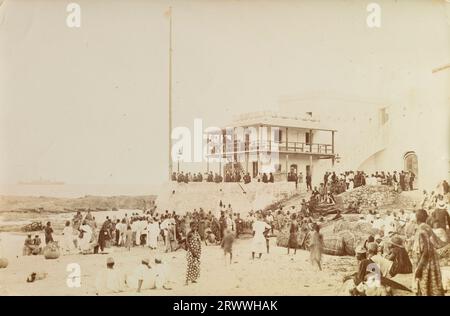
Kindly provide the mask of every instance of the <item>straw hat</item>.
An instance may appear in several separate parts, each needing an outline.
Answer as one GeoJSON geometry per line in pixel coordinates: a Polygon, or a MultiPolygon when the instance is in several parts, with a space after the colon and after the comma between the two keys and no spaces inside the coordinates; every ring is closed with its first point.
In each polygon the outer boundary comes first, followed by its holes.
{"type": "Polygon", "coordinates": [[[108,257],[106,261],[107,264],[114,264],[114,259],[112,257],[108,257]]]}
{"type": "Polygon", "coordinates": [[[374,242],[369,243],[367,245],[367,249],[370,253],[371,250],[373,252],[378,251],[378,244],[374,242]]]}
{"type": "Polygon", "coordinates": [[[440,209],[445,209],[447,208],[446,203],[442,200],[443,201],[439,201],[437,207],[440,209]]]}
{"type": "Polygon", "coordinates": [[[357,254],[365,254],[367,252],[365,248],[361,246],[358,246],[355,251],[357,254]]]}
{"type": "Polygon", "coordinates": [[[404,248],[403,243],[403,239],[398,236],[393,236],[389,241],[392,245],[402,248],[404,248]]]}

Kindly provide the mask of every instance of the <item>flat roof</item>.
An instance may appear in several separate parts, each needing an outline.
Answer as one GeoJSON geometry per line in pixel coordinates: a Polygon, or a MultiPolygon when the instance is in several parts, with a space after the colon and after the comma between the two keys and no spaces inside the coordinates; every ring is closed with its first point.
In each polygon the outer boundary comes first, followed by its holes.
{"type": "Polygon", "coordinates": [[[226,126],[228,127],[258,126],[260,125],[297,128],[306,129],[328,131],[332,131],[337,132],[337,130],[323,124],[321,124],[320,120],[311,115],[298,116],[286,115],[269,112],[259,112],[255,113],[249,113],[237,116],[230,125],[226,126]]]}

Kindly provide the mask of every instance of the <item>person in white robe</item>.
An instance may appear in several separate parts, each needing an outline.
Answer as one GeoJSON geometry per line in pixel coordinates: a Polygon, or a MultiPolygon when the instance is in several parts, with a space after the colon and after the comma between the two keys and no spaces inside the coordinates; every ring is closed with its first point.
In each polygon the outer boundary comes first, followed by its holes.
{"type": "Polygon", "coordinates": [[[350,190],[350,191],[354,189],[354,182],[352,178],[350,181],[349,179],[349,185],[348,190],[350,190]]]}
{"type": "Polygon", "coordinates": [[[167,216],[162,222],[160,226],[160,227],[164,234],[165,252],[171,252],[172,250],[170,236],[171,238],[169,230],[171,229],[171,222],[169,218],[167,216]]]}
{"type": "Polygon", "coordinates": [[[83,222],[79,229],[80,230],[80,234],[78,242],[79,247],[82,252],[86,252],[90,250],[91,248],[91,244],[90,244],[92,237],[93,232],[91,226],[88,225],[86,221],[83,221],[83,222]]]}
{"type": "Polygon", "coordinates": [[[159,223],[150,218],[147,227],[147,246],[151,248],[152,249],[157,249],[158,235],[159,237],[160,231],[159,223]]]}
{"type": "Polygon", "coordinates": [[[114,268],[114,258],[108,257],[106,264],[106,269],[101,271],[97,274],[96,281],[96,295],[107,295],[124,291],[125,287],[125,278],[118,270],[114,268]]]}
{"type": "Polygon", "coordinates": [[[140,227],[139,220],[134,220],[131,225],[132,230],[134,238],[135,245],[140,245],[140,227]]]}
{"type": "Polygon", "coordinates": [[[118,244],[117,246],[123,246],[125,243],[125,234],[127,226],[125,220],[123,220],[117,224],[116,227],[117,231],[119,235],[118,244]]]}
{"type": "Polygon", "coordinates": [[[66,221],[66,223],[62,233],[62,238],[61,247],[63,251],[67,254],[71,253],[74,249],[75,248],[74,239],[74,232],[73,227],[69,224],[71,224],[70,221],[66,221]]]}
{"type": "MultiPolygon", "coordinates": [[[[142,240],[143,236],[142,238],[143,235],[147,235],[147,224],[148,224],[146,220],[141,219],[139,222],[139,224],[138,228],[139,234],[138,239],[140,240],[139,244],[143,243],[142,244],[143,247],[144,245],[144,241],[146,244],[146,239],[142,240]]],[[[147,237],[148,239],[148,236],[147,237]]]]}
{"type": "Polygon", "coordinates": [[[392,233],[396,232],[396,226],[394,216],[390,213],[388,211],[388,213],[384,220],[384,234],[385,236],[389,236],[390,233],[392,233]]]}
{"type": "Polygon", "coordinates": [[[158,255],[155,259],[155,265],[153,268],[154,275],[155,279],[155,289],[162,289],[171,290],[171,289],[168,285],[169,280],[168,277],[168,268],[166,264],[164,264],[159,256],[158,255]]]}
{"type": "Polygon", "coordinates": [[[155,279],[154,272],[151,268],[149,259],[143,258],[139,266],[134,269],[134,270],[126,279],[127,286],[131,289],[135,290],[139,293],[142,290],[149,289],[153,289],[155,286],[155,279]]]}
{"type": "Polygon", "coordinates": [[[265,230],[271,228],[269,224],[262,220],[262,216],[258,213],[257,217],[255,222],[253,223],[252,228],[254,232],[254,236],[252,242],[252,258],[253,260],[255,256],[255,252],[259,254],[259,258],[261,258],[262,254],[262,253],[266,252],[266,240],[264,234],[265,230]]]}
{"type": "Polygon", "coordinates": [[[374,229],[381,230],[383,229],[385,224],[383,220],[383,218],[382,220],[380,214],[376,214],[376,218],[373,222],[372,226],[374,229]]]}

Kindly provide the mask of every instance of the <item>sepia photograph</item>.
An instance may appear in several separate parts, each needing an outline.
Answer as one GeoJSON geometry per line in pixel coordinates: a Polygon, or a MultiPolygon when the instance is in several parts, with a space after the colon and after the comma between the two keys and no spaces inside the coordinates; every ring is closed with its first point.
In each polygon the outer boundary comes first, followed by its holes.
{"type": "Polygon", "coordinates": [[[279,296],[450,296],[450,0],[19,0],[0,0],[0,296],[172,296],[171,311],[245,310],[275,311],[280,308],[279,296]],[[200,302],[200,297],[222,297],[213,304],[200,302]]]}

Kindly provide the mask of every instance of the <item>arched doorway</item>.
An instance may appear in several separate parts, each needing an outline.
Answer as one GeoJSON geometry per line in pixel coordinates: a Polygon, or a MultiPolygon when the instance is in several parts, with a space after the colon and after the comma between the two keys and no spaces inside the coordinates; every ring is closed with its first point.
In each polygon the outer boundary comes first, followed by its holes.
{"type": "Polygon", "coordinates": [[[417,188],[417,186],[419,178],[418,159],[418,158],[417,154],[413,151],[409,151],[404,154],[404,171],[411,172],[415,174],[414,188],[417,188]]]}

